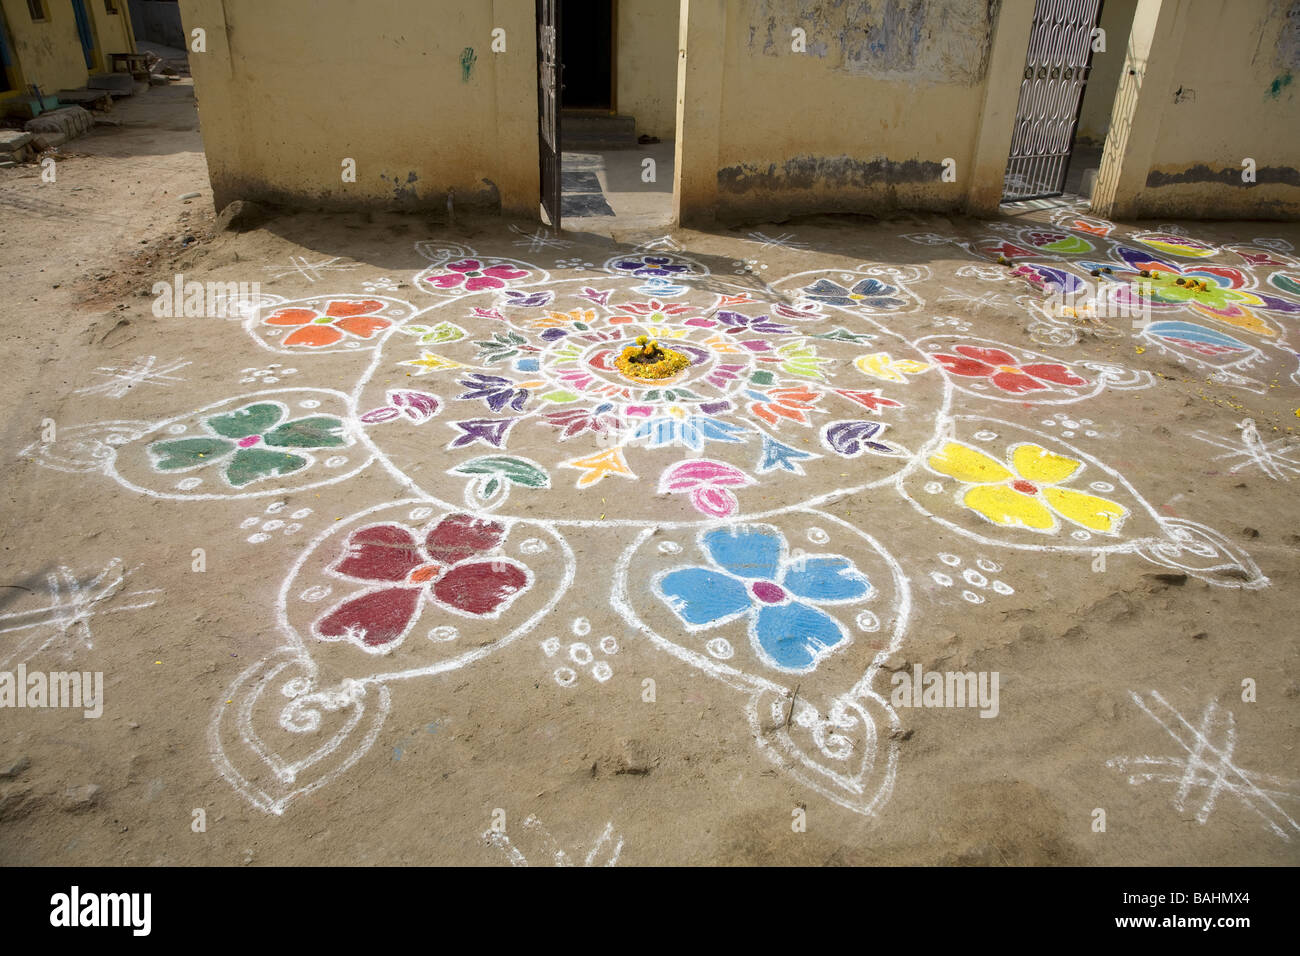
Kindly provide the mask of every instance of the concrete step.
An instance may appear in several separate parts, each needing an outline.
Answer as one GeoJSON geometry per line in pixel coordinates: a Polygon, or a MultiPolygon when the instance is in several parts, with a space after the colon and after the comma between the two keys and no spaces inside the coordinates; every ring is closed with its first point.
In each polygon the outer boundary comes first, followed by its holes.
{"type": "Polygon", "coordinates": [[[94,121],[91,113],[79,106],[72,105],[47,112],[25,123],[25,130],[33,135],[33,145],[41,151],[59,146],[83,134],[93,127],[94,121]]]}
{"type": "Polygon", "coordinates": [[[136,80],[131,74],[122,72],[104,73],[91,75],[88,79],[86,85],[88,89],[97,90],[106,90],[121,95],[132,95],[135,91],[136,80]]]}
{"type": "Polygon", "coordinates": [[[635,117],[599,111],[561,111],[561,136],[563,149],[615,149],[636,147],[635,117]]]}
{"type": "Polygon", "coordinates": [[[113,98],[111,92],[106,90],[93,90],[84,88],[73,90],[59,90],[58,99],[61,104],[82,106],[87,109],[111,109],[113,98]]]}

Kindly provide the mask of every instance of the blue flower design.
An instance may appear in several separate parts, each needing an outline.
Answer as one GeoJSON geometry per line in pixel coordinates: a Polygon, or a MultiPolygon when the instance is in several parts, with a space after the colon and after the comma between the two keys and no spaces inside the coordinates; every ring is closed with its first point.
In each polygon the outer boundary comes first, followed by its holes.
{"type": "Polygon", "coordinates": [[[657,278],[650,278],[643,284],[634,288],[634,290],[652,298],[676,297],[690,290],[687,286],[674,284],[665,279],[657,278]]]}
{"type": "Polygon", "coordinates": [[[712,417],[695,415],[682,419],[665,416],[654,417],[640,424],[631,437],[631,442],[644,441],[648,448],[682,445],[699,452],[707,441],[719,441],[737,443],[747,441],[747,428],[712,417]]]}
{"type": "Polygon", "coordinates": [[[845,556],[828,554],[789,556],[786,540],[779,530],[770,525],[737,525],[705,531],[698,541],[711,566],[682,566],[663,573],[653,583],[654,592],[671,608],[687,629],[693,632],[711,629],[747,616],[750,642],[766,665],[786,672],[805,673],[813,671],[823,657],[852,640],[840,622],[815,605],[851,604],[871,597],[874,591],[867,577],[845,556]]]}
{"type": "Polygon", "coordinates": [[[867,278],[858,282],[850,289],[823,278],[802,290],[808,298],[830,305],[845,307],[864,306],[881,309],[895,309],[903,307],[906,303],[893,295],[899,289],[873,278],[867,278]]]}

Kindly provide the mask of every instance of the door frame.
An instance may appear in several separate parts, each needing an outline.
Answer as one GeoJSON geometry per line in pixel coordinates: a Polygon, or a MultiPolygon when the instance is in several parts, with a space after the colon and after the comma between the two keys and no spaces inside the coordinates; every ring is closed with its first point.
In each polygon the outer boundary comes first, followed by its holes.
{"type": "Polygon", "coordinates": [[[562,27],[562,0],[535,0],[537,65],[538,129],[540,203],[551,222],[552,229],[558,233],[561,229],[562,211],[561,169],[562,165],[561,94],[563,79],[563,65],[560,59],[560,31],[562,27]],[[546,17],[549,10],[550,22],[546,17]]]}

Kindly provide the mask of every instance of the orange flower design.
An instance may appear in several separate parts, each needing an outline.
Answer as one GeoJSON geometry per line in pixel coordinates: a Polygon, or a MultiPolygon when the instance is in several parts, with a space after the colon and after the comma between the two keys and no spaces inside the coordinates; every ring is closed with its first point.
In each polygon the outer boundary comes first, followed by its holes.
{"type": "Polygon", "coordinates": [[[302,346],[310,348],[321,348],[337,344],[348,336],[367,340],[391,326],[391,321],[372,314],[385,308],[383,303],[376,300],[336,300],[330,302],[323,313],[310,308],[287,308],[276,311],[263,320],[264,325],[298,327],[281,342],[287,346],[302,346]]]}
{"type": "Polygon", "coordinates": [[[770,388],[766,394],[748,389],[747,394],[756,400],[749,405],[749,409],[754,415],[775,428],[782,419],[805,425],[809,424],[809,419],[805,413],[814,409],[820,398],[820,393],[804,386],[770,388]]]}

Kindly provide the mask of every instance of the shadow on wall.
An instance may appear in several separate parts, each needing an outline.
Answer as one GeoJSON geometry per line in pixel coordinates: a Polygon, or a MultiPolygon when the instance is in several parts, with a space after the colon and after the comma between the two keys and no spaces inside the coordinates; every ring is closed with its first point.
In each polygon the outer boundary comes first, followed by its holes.
{"type": "Polygon", "coordinates": [[[129,0],[129,10],[132,28],[137,40],[144,40],[180,49],[187,49],[186,37],[180,14],[179,4],[173,0],[129,0]]]}

